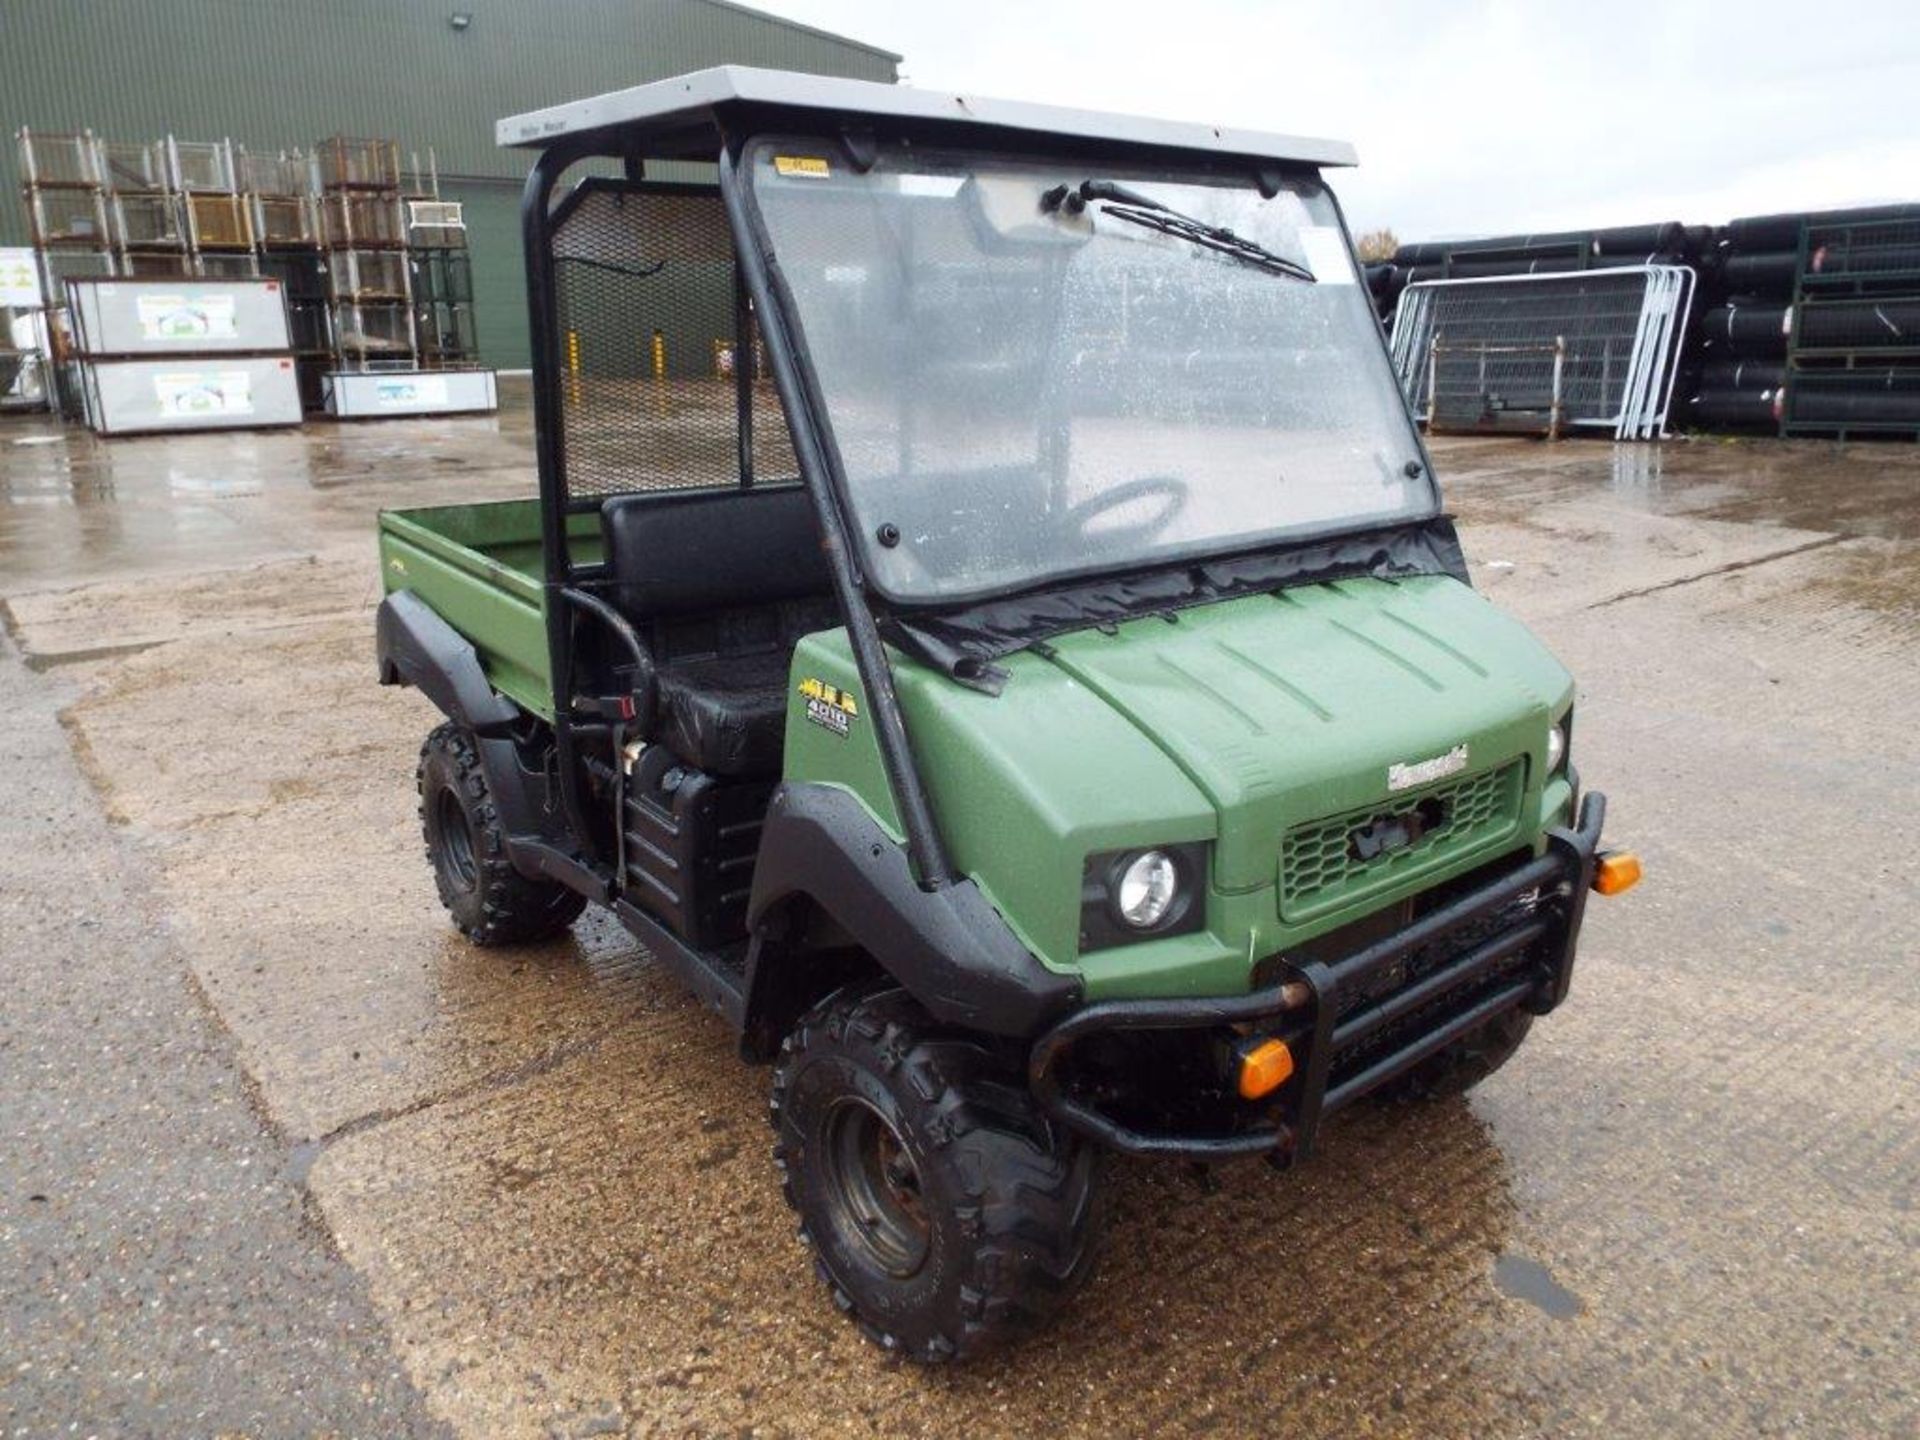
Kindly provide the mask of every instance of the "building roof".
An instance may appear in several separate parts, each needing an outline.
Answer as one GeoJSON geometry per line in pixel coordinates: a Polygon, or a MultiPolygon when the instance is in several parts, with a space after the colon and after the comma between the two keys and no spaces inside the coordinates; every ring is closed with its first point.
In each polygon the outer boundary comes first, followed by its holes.
{"type": "Polygon", "coordinates": [[[564,137],[577,137],[634,125],[665,134],[710,122],[723,108],[750,107],[832,112],[1171,148],[1252,159],[1340,166],[1356,164],[1354,148],[1347,142],[949,93],[905,86],[741,66],[720,66],[509,117],[496,124],[499,145],[542,147],[564,137]]]}

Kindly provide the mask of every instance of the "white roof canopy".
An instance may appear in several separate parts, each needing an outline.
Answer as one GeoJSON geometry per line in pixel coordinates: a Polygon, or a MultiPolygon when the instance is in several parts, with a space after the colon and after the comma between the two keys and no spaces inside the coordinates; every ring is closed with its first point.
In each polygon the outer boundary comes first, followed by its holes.
{"type": "Polygon", "coordinates": [[[636,125],[665,132],[705,122],[716,108],[736,105],[820,111],[912,121],[954,123],[993,129],[1206,152],[1247,159],[1339,166],[1356,164],[1356,154],[1348,142],[947,93],[892,84],[736,66],[721,66],[510,117],[497,122],[496,139],[501,146],[546,146],[559,138],[636,125]]]}

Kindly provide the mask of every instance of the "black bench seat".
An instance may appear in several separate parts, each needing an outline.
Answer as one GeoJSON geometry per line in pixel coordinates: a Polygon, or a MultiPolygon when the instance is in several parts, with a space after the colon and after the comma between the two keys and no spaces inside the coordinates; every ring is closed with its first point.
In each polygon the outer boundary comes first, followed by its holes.
{"type": "Polygon", "coordinates": [[[803,635],[839,624],[809,496],[796,484],[735,491],[639,494],[610,497],[601,508],[611,600],[639,629],[653,656],[658,696],[645,735],[699,769],[726,776],[766,778],[780,774],[791,650],[803,635]]]}

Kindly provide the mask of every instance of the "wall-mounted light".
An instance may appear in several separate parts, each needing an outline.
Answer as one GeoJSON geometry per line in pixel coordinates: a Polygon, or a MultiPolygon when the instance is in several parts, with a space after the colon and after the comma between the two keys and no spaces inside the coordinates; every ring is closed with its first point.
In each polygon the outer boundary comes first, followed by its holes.
{"type": "Polygon", "coordinates": [[[473,17],[470,12],[456,11],[449,16],[449,25],[454,31],[464,32],[472,25],[473,17]]]}

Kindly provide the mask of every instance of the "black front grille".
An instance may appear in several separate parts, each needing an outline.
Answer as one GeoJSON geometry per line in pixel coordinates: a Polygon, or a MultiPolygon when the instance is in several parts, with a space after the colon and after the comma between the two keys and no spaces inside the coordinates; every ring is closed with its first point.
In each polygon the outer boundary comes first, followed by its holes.
{"type": "MultiPolygon", "coordinates": [[[[1344,1021],[1431,975],[1483,943],[1537,919],[1547,902],[1536,896],[1522,896],[1496,912],[1462,925],[1434,942],[1415,951],[1361,984],[1343,987],[1336,1016],[1344,1021]]],[[[1328,1069],[1331,1087],[1368,1069],[1376,1060],[1399,1050],[1473,1006],[1541,960],[1538,941],[1503,959],[1469,984],[1453,989],[1342,1050],[1328,1069]]]]}

